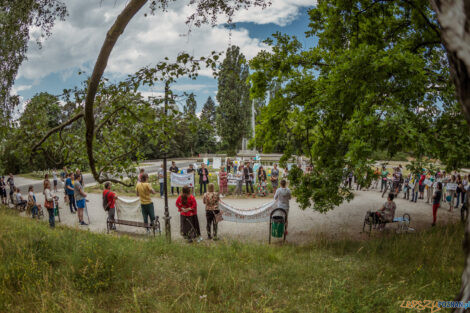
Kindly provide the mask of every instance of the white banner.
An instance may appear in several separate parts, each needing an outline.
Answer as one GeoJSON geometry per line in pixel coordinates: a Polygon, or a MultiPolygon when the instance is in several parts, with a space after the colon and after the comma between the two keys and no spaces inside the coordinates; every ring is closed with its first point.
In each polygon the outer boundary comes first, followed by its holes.
{"type": "Polygon", "coordinates": [[[457,189],[457,184],[455,183],[447,183],[446,189],[449,191],[453,191],[457,189]]]}
{"type": "Polygon", "coordinates": [[[190,187],[194,187],[194,177],[193,173],[187,174],[177,174],[172,172],[171,175],[171,187],[182,187],[186,186],[190,187]]]}
{"type": "Polygon", "coordinates": [[[140,202],[139,198],[135,199],[127,199],[120,197],[116,200],[116,220],[122,220],[135,221],[142,222],[142,214],[140,202]]]}
{"type": "Polygon", "coordinates": [[[216,157],[214,158],[213,159],[213,169],[220,169],[221,167],[221,159],[220,157],[216,157]]]}
{"type": "Polygon", "coordinates": [[[227,221],[243,223],[251,223],[268,222],[270,215],[274,208],[275,201],[270,202],[263,205],[257,208],[244,210],[245,209],[238,209],[220,200],[219,205],[219,210],[222,212],[223,220],[227,221]]]}
{"type": "Polygon", "coordinates": [[[427,179],[426,179],[423,181],[424,185],[425,185],[429,187],[430,187],[434,184],[433,183],[431,180],[427,179]]]}

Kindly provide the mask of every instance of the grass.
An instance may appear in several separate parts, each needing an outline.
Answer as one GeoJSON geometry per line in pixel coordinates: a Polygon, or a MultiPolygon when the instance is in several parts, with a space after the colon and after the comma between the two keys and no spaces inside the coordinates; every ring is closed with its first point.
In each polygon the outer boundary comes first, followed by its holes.
{"type": "Polygon", "coordinates": [[[402,300],[451,300],[458,293],[464,260],[461,244],[463,233],[461,225],[449,225],[414,234],[390,235],[363,242],[346,240],[332,241],[322,238],[306,246],[256,244],[233,241],[200,244],[166,243],[162,238],[143,240],[128,237],[91,233],[60,226],[51,231],[45,223],[19,217],[7,210],[0,211],[0,312],[290,312],[414,312],[400,307],[402,300]]]}

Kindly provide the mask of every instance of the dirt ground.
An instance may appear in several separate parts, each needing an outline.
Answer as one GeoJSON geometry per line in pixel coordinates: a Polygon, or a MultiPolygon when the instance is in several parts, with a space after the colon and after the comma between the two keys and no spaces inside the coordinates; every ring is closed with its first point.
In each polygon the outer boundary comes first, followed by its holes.
{"type": "MultiPolygon", "coordinates": [[[[295,201],[291,199],[287,240],[292,243],[299,244],[307,243],[319,237],[366,239],[367,235],[361,232],[366,211],[378,209],[384,202],[380,192],[375,190],[355,192],[355,197],[350,203],[344,203],[333,210],[323,214],[314,211],[310,209],[301,210],[295,201]]],[[[61,223],[84,230],[102,233],[106,233],[106,213],[102,208],[101,194],[88,194],[89,201],[87,205],[91,222],[89,226],[79,226],[76,214],[71,214],[68,208],[63,201],[63,192],[59,191],[61,223]]],[[[268,223],[238,223],[223,221],[219,225],[219,237],[227,239],[236,239],[245,241],[268,242],[268,223]]],[[[431,227],[432,217],[431,205],[420,200],[416,204],[402,198],[401,194],[396,201],[397,207],[396,216],[402,216],[405,212],[411,215],[411,227],[418,231],[431,227]]],[[[238,208],[253,208],[270,201],[270,197],[251,199],[224,199],[222,200],[238,208]]],[[[176,198],[170,198],[169,203],[171,222],[172,238],[178,240],[182,239],[179,233],[179,216],[175,204],[176,198]]],[[[459,222],[460,211],[448,212],[448,204],[443,204],[438,213],[438,224],[453,222],[459,222]]],[[[198,214],[202,235],[206,240],[206,223],[204,207],[202,203],[202,198],[197,196],[198,214]]],[[[163,227],[163,215],[164,201],[159,197],[153,197],[154,205],[163,227]]],[[[144,234],[144,230],[130,227],[118,226],[118,234],[144,234]]],[[[36,194],[38,203],[43,204],[45,199],[41,193],[36,194]]],[[[387,225],[387,232],[393,232],[397,226],[396,225],[387,225]]],[[[381,236],[381,233],[376,232],[371,236],[381,236]]],[[[43,220],[47,222],[47,211],[46,216],[43,220]]]]}

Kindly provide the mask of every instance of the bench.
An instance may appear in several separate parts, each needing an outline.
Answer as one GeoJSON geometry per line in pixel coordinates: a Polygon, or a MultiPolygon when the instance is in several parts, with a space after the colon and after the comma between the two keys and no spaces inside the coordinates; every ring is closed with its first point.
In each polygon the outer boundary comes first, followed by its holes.
{"type": "Polygon", "coordinates": [[[398,233],[412,231],[415,230],[409,227],[411,221],[411,217],[408,213],[404,213],[403,216],[399,217],[395,217],[392,221],[386,222],[378,221],[374,218],[372,217],[371,213],[374,213],[369,211],[368,211],[364,219],[363,230],[363,232],[369,232],[368,233],[370,237],[373,228],[376,229],[380,226],[384,226],[387,224],[393,224],[397,223],[398,227],[396,231],[398,233]],[[366,226],[368,226],[368,231],[367,231],[366,226]]]}
{"type": "Polygon", "coordinates": [[[115,219],[113,220],[109,218],[107,218],[107,233],[117,225],[122,225],[126,226],[139,227],[143,228],[152,229],[152,230],[154,237],[157,231],[161,236],[161,229],[159,219],[157,215],[156,217],[153,225],[148,224],[143,222],[132,221],[119,219],[115,219]]]}

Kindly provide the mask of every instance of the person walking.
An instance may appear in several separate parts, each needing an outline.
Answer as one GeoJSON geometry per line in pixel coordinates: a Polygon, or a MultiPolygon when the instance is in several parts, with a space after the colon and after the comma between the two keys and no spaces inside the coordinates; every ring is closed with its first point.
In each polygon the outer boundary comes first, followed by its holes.
{"type": "Polygon", "coordinates": [[[65,183],[66,188],[66,192],[69,203],[70,212],[74,215],[77,211],[77,207],[75,201],[74,192],[74,188],[73,173],[69,173],[65,183]]]}
{"type": "Polygon", "coordinates": [[[244,178],[246,186],[246,193],[249,195],[253,195],[254,198],[255,196],[253,182],[254,176],[252,167],[250,166],[250,162],[246,162],[244,168],[243,167],[244,174],[244,178]]]}
{"type": "MultiPolygon", "coordinates": [[[[141,205],[141,209],[144,223],[153,227],[155,219],[155,212],[154,205],[151,199],[150,194],[154,194],[156,193],[148,181],[149,178],[147,173],[144,173],[142,176],[141,182],[138,182],[136,186],[136,194],[140,199],[141,205]],[[149,217],[150,219],[150,225],[149,222],[149,217]]],[[[150,234],[150,228],[147,228],[147,233],[150,234]]]]}
{"type": "Polygon", "coordinates": [[[227,194],[228,190],[228,175],[224,167],[221,167],[219,174],[219,190],[221,194],[221,196],[225,196],[227,194]]]}
{"type": "Polygon", "coordinates": [[[203,195],[203,188],[205,194],[207,191],[207,185],[209,182],[209,172],[204,163],[201,163],[201,167],[198,170],[199,181],[200,187],[200,195],[203,195]]]}
{"type": "MultiPolygon", "coordinates": [[[[172,161],[172,164],[170,168],[169,167],[169,171],[174,173],[178,173],[179,170],[174,161],[172,161]]],[[[174,189],[175,187],[172,186],[171,189],[171,194],[174,195],[174,189]]],[[[177,188],[176,186],[176,189],[177,195],[178,195],[180,191],[178,186],[177,188]]]]}
{"type": "Polygon", "coordinates": [[[50,182],[49,181],[45,183],[45,187],[44,191],[45,201],[44,206],[47,210],[49,219],[49,224],[51,228],[54,228],[55,226],[54,204],[54,195],[51,190],[50,182]]]}
{"type": "Polygon", "coordinates": [[[433,217],[433,221],[432,226],[434,226],[436,225],[437,215],[437,211],[440,206],[440,204],[442,197],[442,183],[440,182],[438,182],[435,189],[436,189],[432,198],[432,205],[433,217]]]}
{"type": "Polygon", "coordinates": [[[203,203],[205,204],[206,214],[207,225],[206,226],[207,231],[208,239],[218,240],[217,234],[218,228],[218,223],[216,217],[220,212],[219,207],[220,198],[219,194],[215,192],[214,184],[210,183],[208,186],[208,192],[204,194],[203,199],[203,203]],[[213,231],[213,237],[211,231],[211,227],[213,231]]]}
{"type": "Polygon", "coordinates": [[[279,181],[279,170],[276,163],[274,163],[273,168],[271,171],[271,178],[270,178],[273,189],[273,193],[275,194],[278,187],[279,181]]]}
{"type": "Polygon", "coordinates": [[[191,192],[190,187],[186,186],[182,188],[182,194],[177,198],[176,202],[176,206],[180,214],[180,232],[183,237],[190,243],[197,238],[200,237],[200,229],[197,214],[197,204],[196,200],[192,194],[191,196],[191,192]]]}
{"type": "MultiPolygon", "coordinates": [[[[109,220],[114,221],[115,217],[115,211],[116,213],[115,207],[115,203],[118,198],[116,194],[112,191],[111,190],[112,185],[111,182],[105,182],[105,186],[104,184],[105,189],[103,192],[103,200],[106,204],[105,212],[106,211],[107,211],[109,220]]],[[[116,230],[115,224],[112,224],[111,230],[116,230]]]]}
{"type": "Polygon", "coordinates": [[[87,196],[83,189],[82,182],[82,177],[80,173],[76,173],[74,177],[75,178],[74,185],[74,196],[76,203],[78,214],[79,224],[83,226],[89,225],[85,223],[83,218],[84,216],[84,211],[86,204],[86,196],[87,196]]]}

